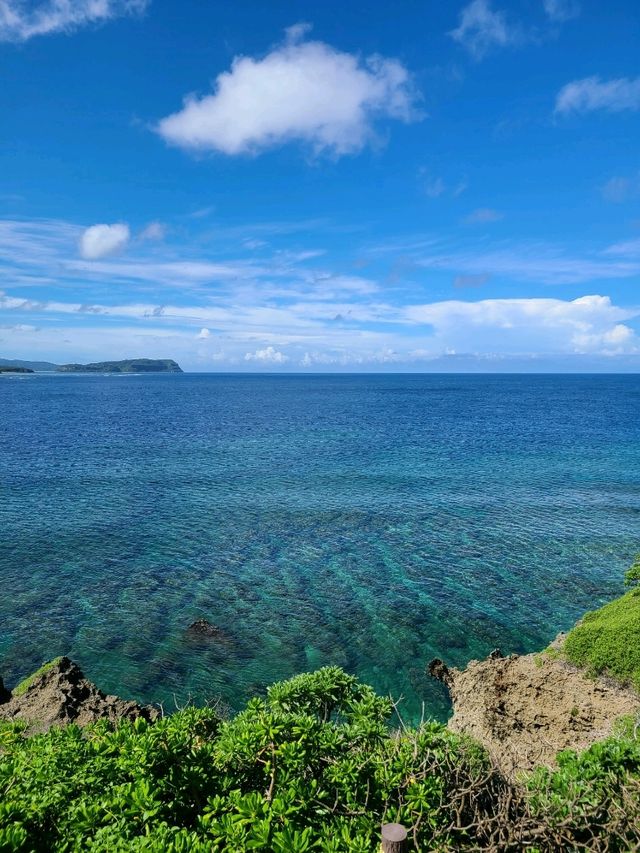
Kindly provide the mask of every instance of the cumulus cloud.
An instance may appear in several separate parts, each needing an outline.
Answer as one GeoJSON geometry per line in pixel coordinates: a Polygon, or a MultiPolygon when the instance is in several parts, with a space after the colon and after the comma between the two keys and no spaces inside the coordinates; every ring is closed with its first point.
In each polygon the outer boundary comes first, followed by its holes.
{"type": "Polygon", "coordinates": [[[186,149],[219,151],[228,155],[256,153],[270,147],[296,141],[306,143],[316,153],[326,152],[338,156],[359,151],[375,137],[375,121],[383,117],[409,122],[420,117],[409,72],[399,61],[375,55],[364,60],[318,41],[303,41],[306,25],[288,29],[286,41],[262,58],[236,57],[229,71],[218,74],[213,93],[202,97],[188,96],[181,110],[161,120],[157,126],[158,133],[168,142],[186,149]]]}
{"type": "Polygon", "coordinates": [[[640,78],[616,78],[605,82],[598,76],[592,76],[568,83],[559,92],[556,98],[555,112],[563,114],[572,113],[582,113],[599,110],[605,110],[611,112],[632,111],[640,109],[640,78]]]}
{"type": "Polygon", "coordinates": [[[210,330],[207,328],[201,328],[201,329],[197,336],[200,339],[206,339],[210,337],[210,330]]]}
{"type": "Polygon", "coordinates": [[[130,238],[130,231],[128,225],[121,223],[114,224],[97,224],[86,229],[80,237],[79,248],[81,257],[87,260],[96,260],[116,254],[125,248],[130,238]]]}
{"type": "Polygon", "coordinates": [[[501,11],[492,9],[489,0],[472,0],[459,14],[459,26],[448,34],[463,46],[477,59],[481,59],[493,48],[505,47],[516,44],[522,40],[522,33],[519,27],[508,22],[505,14],[501,11]]]}
{"type": "Polygon", "coordinates": [[[467,224],[484,224],[497,221],[503,218],[503,214],[495,209],[487,208],[478,208],[462,219],[467,224]]]}
{"type": "Polygon", "coordinates": [[[479,351],[501,351],[514,353],[519,351],[558,352],[617,354],[624,352],[638,353],[638,342],[632,329],[621,321],[637,317],[639,312],[637,308],[621,308],[612,303],[610,297],[599,295],[588,295],[572,300],[551,299],[545,298],[489,299],[472,302],[456,300],[406,307],[406,317],[410,322],[432,325],[437,335],[448,346],[464,350],[472,340],[479,351]]]}
{"type": "Polygon", "coordinates": [[[272,345],[265,348],[257,350],[253,353],[247,352],[244,357],[245,361],[254,361],[269,364],[283,364],[289,360],[287,356],[280,351],[276,350],[272,345]]]}
{"type": "Polygon", "coordinates": [[[69,32],[86,25],[104,22],[112,18],[133,14],[141,14],[146,8],[151,0],[47,0],[43,2],[26,4],[23,0],[0,0],[0,41],[11,42],[23,42],[35,36],[63,32],[69,32]]]}
{"type": "Polygon", "coordinates": [[[633,329],[624,324],[617,324],[611,328],[598,332],[576,332],[572,337],[572,343],[575,351],[580,353],[597,352],[607,355],[618,355],[628,350],[628,345],[631,344],[631,351],[637,351],[633,329]]]}
{"type": "Polygon", "coordinates": [[[580,14],[580,6],[577,0],[543,0],[544,10],[551,21],[561,23],[576,17],[580,14]]]}

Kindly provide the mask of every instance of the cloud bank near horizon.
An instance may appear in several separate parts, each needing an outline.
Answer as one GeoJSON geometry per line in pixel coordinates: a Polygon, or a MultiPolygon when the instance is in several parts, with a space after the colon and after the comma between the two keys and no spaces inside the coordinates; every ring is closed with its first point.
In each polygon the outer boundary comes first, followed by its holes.
{"type": "Polygon", "coordinates": [[[122,224],[81,227],[68,222],[0,220],[0,270],[6,283],[0,297],[0,309],[10,320],[0,330],[0,354],[68,361],[132,355],[132,347],[141,354],[159,357],[168,353],[191,368],[298,370],[331,369],[428,369],[435,360],[467,357],[486,364],[550,357],[632,357],[640,354],[636,327],[640,319],[640,306],[620,305],[604,292],[584,289],[578,298],[547,296],[509,298],[425,299],[433,276],[450,275],[450,287],[482,287],[490,280],[567,281],[590,287],[602,279],[631,278],[640,274],[640,250],[632,240],[601,247],[589,257],[570,257],[551,246],[532,245],[475,249],[432,238],[410,246],[363,246],[358,254],[378,269],[392,266],[398,253],[408,265],[406,279],[389,286],[375,270],[365,277],[334,267],[320,248],[286,252],[272,249],[266,239],[256,248],[246,231],[233,233],[238,255],[201,254],[202,250],[151,239],[130,240],[130,228],[122,224]]]}

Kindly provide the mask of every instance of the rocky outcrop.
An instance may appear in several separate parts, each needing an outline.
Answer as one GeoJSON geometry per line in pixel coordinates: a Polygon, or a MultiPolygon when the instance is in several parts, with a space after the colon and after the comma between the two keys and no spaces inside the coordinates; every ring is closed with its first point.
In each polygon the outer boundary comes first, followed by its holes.
{"type": "Polygon", "coordinates": [[[188,638],[193,639],[205,638],[212,639],[219,639],[224,636],[223,632],[216,626],[204,619],[199,619],[191,623],[186,632],[188,638]]]}
{"type": "Polygon", "coordinates": [[[567,748],[582,750],[595,741],[609,736],[617,719],[622,716],[640,714],[640,696],[605,679],[590,679],[581,671],[553,655],[539,654],[502,656],[497,650],[484,661],[471,661],[464,671],[447,667],[440,659],[429,663],[429,673],[447,686],[453,703],[454,712],[448,727],[456,732],[468,734],[484,746],[504,775],[512,779],[521,771],[529,770],[538,765],[553,766],[557,752],[567,748]]]}
{"type": "Polygon", "coordinates": [[[82,726],[105,718],[114,724],[122,719],[133,720],[140,717],[153,722],[159,715],[159,711],[153,707],[140,705],[134,701],[123,700],[115,696],[105,694],[86,678],[78,666],[67,657],[61,657],[45,666],[13,691],[3,703],[2,696],[2,682],[0,682],[0,719],[23,721],[29,723],[29,733],[43,732],[52,727],[75,723],[82,726]]]}

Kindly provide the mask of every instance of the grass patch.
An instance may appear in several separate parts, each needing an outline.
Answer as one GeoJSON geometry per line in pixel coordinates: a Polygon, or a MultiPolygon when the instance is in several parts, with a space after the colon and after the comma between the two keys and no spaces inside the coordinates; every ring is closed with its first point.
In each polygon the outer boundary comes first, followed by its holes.
{"type": "Polygon", "coordinates": [[[591,675],[605,674],[615,678],[624,684],[630,684],[640,691],[640,591],[635,589],[597,610],[586,614],[578,625],[568,634],[563,647],[563,651],[568,660],[579,666],[585,667],[591,675]]]}
{"type": "Polygon", "coordinates": [[[13,697],[19,697],[26,693],[27,691],[34,682],[36,680],[43,675],[60,662],[62,658],[58,657],[44,664],[36,671],[20,682],[12,692],[13,697]]]}

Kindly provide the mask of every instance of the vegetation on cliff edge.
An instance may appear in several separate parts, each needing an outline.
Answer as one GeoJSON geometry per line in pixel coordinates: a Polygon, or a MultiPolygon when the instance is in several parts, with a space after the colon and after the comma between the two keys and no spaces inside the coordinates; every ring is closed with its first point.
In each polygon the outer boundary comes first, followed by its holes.
{"type": "MultiPolygon", "coordinates": [[[[612,677],[624,684],[630,684],[640,691],[640,588],[636,587],[621,597],[605,605],[600,609],[587,613],[582,619],[568,634],[563,645],[562,652],[570,661],[581,667],[585,667],[592,675],[604,674],[612,677]]],[[[628,585],[635,580],[629,574],[639,565],[637,560],[627,574],[628,585]]]]}
{"type": "Polygon", "coordinates": [[[152,724],[141,720],[112,727],[104,721],[82,730],[74,725],[26,738],[20,723],[0,724],[0,851],[130,851],[303,853],[309,851],[372,853],[378,849],[381,821],[400,821],[408,827],[415,850],[547,850],[564,849],[625,850],[640,841],[640,746],[631,729],[579,756],[565,753],[558,771],[539,771],[525,788],[513,788],[492,769],[481,748],[432,722],[413,729],[388,727],[393,704],[338,668],[330,667],[271,686],[265,699],[252,699],[242,714],[225,721],[212,709],[186,709],[152,724]]]}

